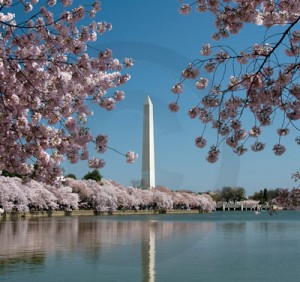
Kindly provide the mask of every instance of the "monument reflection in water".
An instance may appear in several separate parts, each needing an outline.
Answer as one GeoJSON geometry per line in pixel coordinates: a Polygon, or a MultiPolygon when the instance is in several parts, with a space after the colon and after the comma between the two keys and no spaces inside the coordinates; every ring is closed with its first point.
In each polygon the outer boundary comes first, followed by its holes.
{"type": "Polygon", "coordinates": [[[154,282],[155,280],[155,226],[155,222],[150,222],[149,229],[149,234],[147,231],[143,233],[143,240],[142,249],[142,256],[143,276],[143,282],[149,281],[150,282],[154,282]],[[146,242],[149,241],[149,243],[146,242]]]}
{"type": "Polygon", "coordinates": [[[82,281],[87,278],[89,282],[93,279],[99,281],[144,281],[154,282],[156,277],[156,258],[158,254],[160,261],[176,257],[183,250],[189,248],[188,244],[180,241],[183,235],[186,239],[197,229],[203,232],[203,228],[208,231],[212,225],[208,223],[197,224],[186,222],[156,221],[146,216],[142,217],[137,216],[133,218],[99,217],[74,217],[26,219],[13,221],[9,220],[0,222],[0,276],[7,281],[82,281]],[[178,248],[173,248],[174,241],[178,248]],[[158,245],[159,253],[155,252],[158,245]]]}
{"type": "Polygon", "coordinates": [[[125,216],[61,217],[0,221],[0,281],[19,282],[77,282],[88,281],[114,282],[119,281],[142,282],[162,282],[202,281],[217,282],[221,281],[266,282],[299,281],[300,273],[299,263],[300,253],[300,212],[283,211],[271,216],[266,212],[257,216],[252,211],[227,212],[208,214],[181,215],[125,216]]]}

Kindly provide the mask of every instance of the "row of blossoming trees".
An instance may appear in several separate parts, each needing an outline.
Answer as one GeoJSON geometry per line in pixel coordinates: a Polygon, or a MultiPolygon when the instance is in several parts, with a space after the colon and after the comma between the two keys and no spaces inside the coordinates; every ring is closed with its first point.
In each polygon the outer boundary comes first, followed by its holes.
{"type": "Polygon", "coordinates": [[[59,188],[45,184],[40,183],[34,180],[24,183],[18,178],[12,178],[0,176],[0,207],[6,212],[16,211],[19,212],[26,212],[32,210],[44,211],[55,210],[71,210],[80,208],[98,211],[153,209],[163,210],[170,209],[198,209],[204,211],[211,211],[215,209],[215,203],[209,195],[201,195],[189,192],[175,192],[163,187],[151,190],[145,190],[129,187],[127,188],[112,181],[105,180],[98,182],[91,180],[81,180],[67,179],[64,185],[59,188]]]}

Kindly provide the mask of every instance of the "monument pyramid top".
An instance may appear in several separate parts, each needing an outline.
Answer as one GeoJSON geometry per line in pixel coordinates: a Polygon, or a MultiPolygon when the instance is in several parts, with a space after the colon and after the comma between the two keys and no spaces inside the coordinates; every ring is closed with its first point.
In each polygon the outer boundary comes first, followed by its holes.
{"type": "Polygon", "coordinates": [[[152,104],[152,102],[149,95],[148,94],[145,101],[145,105],[148,104],[152,104]]]}

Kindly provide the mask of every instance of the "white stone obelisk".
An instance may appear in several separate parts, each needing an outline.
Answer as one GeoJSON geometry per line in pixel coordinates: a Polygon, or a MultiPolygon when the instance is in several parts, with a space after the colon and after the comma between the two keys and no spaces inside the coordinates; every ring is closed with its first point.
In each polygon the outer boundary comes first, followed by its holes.
{"type": "Polygon", "coordinates": [[[150,189],[155,187],[155,171],[154,148],[154,132],[153,109],[153,105],[151,101],[149,96],[147,96],[144,106],[143,132],[143,136],[142,165],[142,183],[141,181],[142,188],[148,188],[150,189]]]}

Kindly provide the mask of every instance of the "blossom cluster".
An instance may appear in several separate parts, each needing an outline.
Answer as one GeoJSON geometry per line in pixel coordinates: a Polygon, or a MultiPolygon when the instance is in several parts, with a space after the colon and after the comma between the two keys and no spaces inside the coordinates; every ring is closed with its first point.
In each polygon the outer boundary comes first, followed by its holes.
{"type": "MultiPolygon", "coordinates": [[[[89,108],[88,100],[109,111],[115,108],[116,103],[124,99],[124,91],[118,90],[109,95],[110,90],[124,85],[130,78],[129,74],[123,73],[123,69],[133,65],[132,59],[126,58],[122,62],[113,57],[112,49],[98,50],[98,54],[94,57],[90,57],[88,53],[89,48],[97,38],[113,28],[110,23],[96,21],[97,13],[101,10],[100,2],[96,1],[90,5],[84,5],[75,6],[71,0],[62,1],[44,1],[45,6],[40,1],[17,1],[13,5],[12,1],[0,1],[0,20],[1,24],[0,35],[0,94],[1,98],[0,109],[0,170],[4,170],[22,175],[29,175],[35,179],[49,183],[53,183],[62,172],[59,164],[65,159],[72,163],[89,159],[87,147],[90,142],[95,142],[98,151],[102,153],[106,148],[106,142],[99,143],[99,138],[92,136],[86,125],[88,117],[94,114],[89,108]],[[25,12],[21,17],[19,14],[23,6],[25,12]],[[84,18],[89,14],[90,20],[84,18]],[[54,11],[62,11],[59,15],[54,11]]],[[[91,159],[88,163],[93,167],[100,167],[104,164],[103,160],[91,159]]]]}
{"type": "Polygon", "coordinates": [[[31,210],[42,211],[56,210],[91,209],[97,211],[132,210],[147,209],[199,209],[205,211],[211,211],[215,209],[215,203],[209,195],[205,194],[201,195],[190,192],[174,192],[164,187],[160,187],[150,190],[143,190],[131,187],[125,187],[113,181],[103,180],[100,183],[93,180],[75,180],[68,177],[62,186],[58,187],[43,184],[33,180],[24,183],[17,177],[12,178],[0,176],[0,207],[6,212],[16,211],[21,212],[26,212],[31,210]]]}
{"type": "MultiPolygon", "coordinates": [[[[300,33],[297,29],[300,18],[300,1],[257,1],[197,0],[190,4],[185,3],[180,6],[179,13],[186,15],[190,14],[194,7],[198,13],[209,12],[215,17],[215,26],[217,31],[212,35],[212,39],[217,41],[238,33],[246,23],[253,23],[269,30],[261,43],[255,43],[246,49],[236,51],[233,46],[204,44],[200,52],[201,57],[189,64],[182,72],[181,77],[170,90],[176,97],[174,102],[170,103],[169,109],[174,112],[180,111],[180,100],[183,96],[184,83],[187,79],[194,81],[195,89],[199,90],[201,97],[199,103],[188,111],[189,116],[194,119],[198,119],[205,125],[202,135],[196,138],[195,145],[202,149],[207,143],[204,134],[208,124],[217,131],[217,141],[211,146],[206,159],[210,162],[215,162],[218,158],[218,149],[221,143],[225,142],[238,155],[242,155],[249,149],[255,152],[261,151],[267,146],[259,139],[263,128],[271,125],[280,118],[279,125],[275,133],[279,141],[271,147],[275,155],[280,156],[286,151],[281,139],[288,135],[291,129],[297,128],[296,123],[300,118],[300,96],[299,75],[300,33]],[[249,113],[253,118],[253,123],[249,126],[249,113]]],[[[298,145],[300,139],[296,138],[298,145]]]]}

